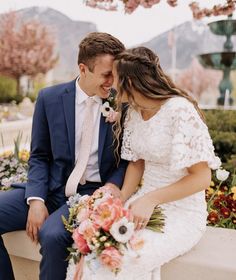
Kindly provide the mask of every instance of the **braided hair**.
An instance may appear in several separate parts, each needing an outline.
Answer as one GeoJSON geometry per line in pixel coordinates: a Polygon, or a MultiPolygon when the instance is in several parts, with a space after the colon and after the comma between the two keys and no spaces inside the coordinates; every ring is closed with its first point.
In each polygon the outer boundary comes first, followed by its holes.
{"type": "MultiPolygon", "coordinates": [[[[118,89],[117,102],[117,107],[119,111],[121,108],[121,101],[123,94],[127,95],[129,104],[136,105],[133,94],[133,90],[137,91],[145,97],[150,99],[164,101],[170,98],[177,97],[183,97],[193,104],[196,110],[204,122],[204,116],[195,99],[190,96],[187,92],[177,87],[168,75],[165,74],[160,65],[159,57],[149,49],[145,47],[136,47],[125,51],[116,55],[114,63],[118,78],[117,91],[118,89]]],[[[114,131],[116,140],[120,138],[121,130],[121,123],[116,123],[114,131]]],[[[118,150],[116,150],[117,154],[118,150]]]]}
{"type": "Polygon", "coordinates": [[[160,65],[159,57],[149,49],[145,47],[137,47],[125,51],[117,55],[115,59],[115,63],[118,76],[118,84],[117,86],[119,94],[117,99],[120,100],[124,92],[127,93],[129,100],[135,101],[132,94],[132,89],[133,89],[141,93],[144,97],[157,100],[166,100],[170,98],[180,96],[185,98],[192,103],[202,119],[204,120],[203,114],[199,108],[196,100],[192,97],[185,91],[177,87],[168,75],[165,74],[160,65]]]}

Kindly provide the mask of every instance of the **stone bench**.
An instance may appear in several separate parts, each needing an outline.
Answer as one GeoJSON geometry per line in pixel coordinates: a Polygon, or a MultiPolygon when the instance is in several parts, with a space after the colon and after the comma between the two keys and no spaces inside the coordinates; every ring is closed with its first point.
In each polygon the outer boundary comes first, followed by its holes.
{"type": "MultiPolygon", "coordinates": [[[[236,280],[236,230],[208,227],[206,232],[200,242],[188,253],[175,259],[162,267],[162,280],[236,280]]],[[[24,230],[3,235],[4,242],[12,259],[16,280],[34,280],[38,279],[39,271],[39,262],[41,258],[39,251],[39,246],[31,242],[24,230]]]]}

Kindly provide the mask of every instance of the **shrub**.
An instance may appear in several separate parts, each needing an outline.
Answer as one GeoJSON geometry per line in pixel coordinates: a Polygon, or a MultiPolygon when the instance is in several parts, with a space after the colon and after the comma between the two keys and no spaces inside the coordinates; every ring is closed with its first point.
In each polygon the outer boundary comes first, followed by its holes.
{"type": "Polygon", "coordinates": [[[207,126],[208,126],[210,134],[212,138],[216,153],[221,159],[224,164],[228,163],[229,164],[232,156],[236,155],[236,111],[230,110],[207,110],[203,113],[205,113],[207,126]]]}
{"type": "Polygon", "coordinates": [[[1,76],[0,77],[0,103],[8,103],[14,100],[16,100],[16,95],[17,97],[16,90],[16,84],[15,80],[12,79],[7,77],[1,76]]]}

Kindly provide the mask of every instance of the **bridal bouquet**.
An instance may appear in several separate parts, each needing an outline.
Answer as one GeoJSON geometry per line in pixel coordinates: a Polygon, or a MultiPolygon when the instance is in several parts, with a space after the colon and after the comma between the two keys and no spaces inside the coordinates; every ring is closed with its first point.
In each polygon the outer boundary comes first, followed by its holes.
{"type": "MultiPolygon", "coordinates": [[[[64,223],[67,230],[71,232],[74,243],[72,247],[67,249],[71,252],[69,256],[70,262],[67,274],[72,270],[70,266],[77,266],[77,274],[83,265],[83,261],[86,261],[90,269],[95,271],[100,265],[105,266],[113,272],[118,274],[122,265],[122,258],[125,250],[131,251],[138,256],[138,250],[142,248],[144,242],[134,230],[134,224],[131,220],[131,214],[129,209],[124,208],[122,201],[112,195],[110,189],[104,186],[100,188],[91,196],[81,196],[78,194],[70,198],[68,202],[69,208],[69,216],[68,220],[62,217],[64,223]]],[[[161,211],[157,206],[146,228],[161,232],[164,225],[164,216],[161,211]]],[[[67,275],[67,279],[80,279],[79,276],[71,278],[67,275]]]]}

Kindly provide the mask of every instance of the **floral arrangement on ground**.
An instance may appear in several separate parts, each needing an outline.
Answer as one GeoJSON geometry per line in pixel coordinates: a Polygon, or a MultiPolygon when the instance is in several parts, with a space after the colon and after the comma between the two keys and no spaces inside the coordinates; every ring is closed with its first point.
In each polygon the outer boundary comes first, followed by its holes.
{"type": "Polygon", "coordinates": [[[17,138],[14,142],[14,151],[8,150],[5,151],[0,154],[0,191],[5,191],[11,189],[11,185],[12,183],[21,182],[26,182],[27,180],[28,163],[29,155],[29,151],[26,149],[20,149],[21,134],[19,134],[17,138]]]}
{"type": "Polygon", "coordinates": [[[235,171],[231,174],[227,171],[222,169],[218,169],[213,175],[213,179],[210,186],[206,189],[206,196],[208,215],[207,222],[210,226],[226,228],[232,229],[236,229],[236,176],[235,171]]]}

